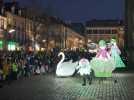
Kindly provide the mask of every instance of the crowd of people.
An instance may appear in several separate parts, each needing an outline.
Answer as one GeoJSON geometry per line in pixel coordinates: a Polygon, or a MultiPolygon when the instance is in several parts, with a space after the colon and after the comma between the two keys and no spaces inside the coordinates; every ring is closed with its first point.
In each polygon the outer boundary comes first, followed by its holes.
{"type": "MultiPolygon", "coordinates": [[[[55,73],[57,64],[60,59],[58,56],[58,54],[60,51],[59,49],[55,50],[54,49],[52,50],[41,52],[32,52],[16,51],[0,52],[0,84],[6,81],[7,82],[9,83],[13,81],[13,80],[17,80],[20,79],[24,77],[30,77],[32,75],[44,74],[51,73],[55,73]]],[[[73,59],[74,62],[78,60],[83,51],[78,49],[79,50],[66,50],[64,51],[65,55],[66,56],[65,61],[67,61],[71,59],[73,59]]],[[[92,58],[90,58],[91,56],[89,52],[85,52],[84,50],[85,56],[86,58],[90,60],[92,58]]]]}
{"type": "MultiPolygon", "coordinates": [[[[45,74],[50,73],[55,73],[56,71],[57,64],[60,60],[59,56],[58,58],[58,53],[62,50],[58,49],[52,49],[52,50],[40,52],[33,52],[15,51],[11,51],[5,52],[1,51],[0,54],[0,84],[4,82],[8,82],[9,83],[13,81],[13,80],[17,80],[22,78],[25,77],[29,77],[33,75],[45,74]]],[[[88,50],[84,49],[77,49],[73,50],[71,49],[67,49],[65,50],[64,51],[65,57],[65,61],[67,61],[71,59],[74,61],[72,62],[79,61],[83,56],[86,59],[90,60],[88,61],[92,60],[92,57],[96,56],[96,53],[90,53],[88,50]]],[[[117,65],[123,65],[119,62],[121,61],[115,60],[117,61],[117,65]]],[[[116,59],[118,58],[116,57],[115,57],[116,59]]]]}

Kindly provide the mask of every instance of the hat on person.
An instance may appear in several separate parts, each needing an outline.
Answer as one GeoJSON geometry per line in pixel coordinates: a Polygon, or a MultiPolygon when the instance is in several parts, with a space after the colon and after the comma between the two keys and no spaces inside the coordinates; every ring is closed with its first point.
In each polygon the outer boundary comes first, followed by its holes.
{"type": "Polygon", "coordinates": [[[116,43],[116,39],[111,39],[110,42],[111,44],[116,43]]]}
{"type": "Polygon", "coordinates": [[[104,40],[100,40],[99,43],[100,48],[101,47],[106,46],[106,42],[104,40]]]}

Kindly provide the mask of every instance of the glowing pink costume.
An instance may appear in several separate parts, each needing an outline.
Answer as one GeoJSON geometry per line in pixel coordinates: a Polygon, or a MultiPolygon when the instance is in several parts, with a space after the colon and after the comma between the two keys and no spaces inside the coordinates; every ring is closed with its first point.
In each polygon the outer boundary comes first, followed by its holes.
{"type": "Polygon", "coordinates": [[[110,56],[107,50],[106,51],[106,47],[100,47],[96,55],[97,56],[93,58],[90,62],[91,66],[94,71],[96,75],[96,77],[97,77],[101,76],[97,73],[102,72],[111,72],[115,69],[115,65],[113,60],[110,56]]]}
{"type": "Polygon", "coordinates": [[[98,58],[102,57],[103,58],[109,58],[109,55],[106,49],[104,48],[102,49],[100,48],[96,56],[98,58]]]}

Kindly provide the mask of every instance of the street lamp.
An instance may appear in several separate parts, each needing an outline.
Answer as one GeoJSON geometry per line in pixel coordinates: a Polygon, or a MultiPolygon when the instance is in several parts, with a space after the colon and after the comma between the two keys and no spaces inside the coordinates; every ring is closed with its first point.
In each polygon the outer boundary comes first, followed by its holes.
{"type": "Polygon", "coordinates": [[[17,30],[14,29],[9,29],[8,32],[9,35],[10,33],[10,37],[8,38],[7,45],[7,49],[10,51],[14,51],[16,48],[16,43],[15,43],[13,38],[14,34],[11,33],[13,33],[17,30]]]}
{"type": "Polygon", "coordinates": [[[37,52],[38,50],[39,52],[40,48],[39,44],[35,43],[35,48],[37,52]]]}
{"type": "Polygon", "coordinates": [[[15,29],[11,29],[7,32],[11,33],[15,32],[15,29]]]}
{"type": "Polygon", "coordinates": [[[43,43],[47,42],[45,41],[47,40],[42,40],[43,43]]]}
{"type": "Polygon", "coordinates": [[[13,29],[10,29],[7,31],[9,36],[10,36],[9,39],[17,39],[13,37],[17,34],[13,33],[17,30],[13,29]]]}

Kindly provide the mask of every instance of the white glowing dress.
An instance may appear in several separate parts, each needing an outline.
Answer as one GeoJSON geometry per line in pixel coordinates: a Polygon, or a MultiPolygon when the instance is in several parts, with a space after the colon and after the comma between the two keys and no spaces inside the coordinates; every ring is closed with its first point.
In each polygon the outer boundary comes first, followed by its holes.
{"type": "Polygon", "coordinates": [[[78,73],[80,73],[80,75],[83,75],[81,76],[86,75],[90,75],[91,69],[91,67],[89,61],[86,59],[84,58],[79,61],[79,66],[77,66],[77,69],[79,69],[78,73]]]}
{"type": "Polygon", "coordinates": [[[115,65],[113,59],[112,59],[107,51],[105,45],[104,47],[100,47],[100,48],[96,56],[96,57],[93,58],[90,62],[91,65],[94,72],[95,72],[95,76],[98,77],[111,77],[112,75],[113,70],[115,69],[115,65]]]}
{"type": "Polygon", "coordinates": [[[57,63],[56,75],[62,77],[72,76],[75,72],[75,70],[78,64],[78,62],[71,63],[73,62],[71,61],[67,62],[63,62],[65,58],[65,56],[63,52],[60,52],[58,56],[60,56],[61,54],[62,58],[58,64],[57,63]]]}

